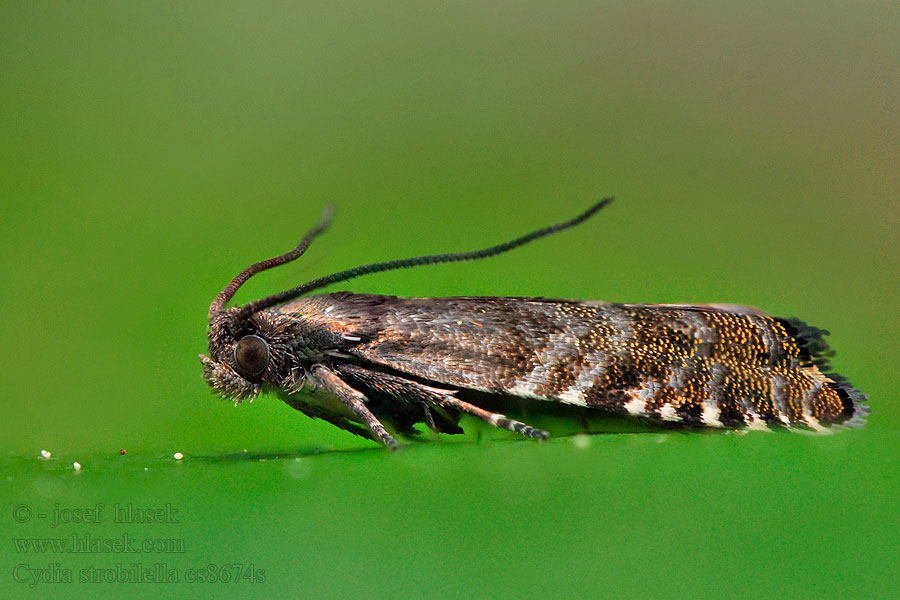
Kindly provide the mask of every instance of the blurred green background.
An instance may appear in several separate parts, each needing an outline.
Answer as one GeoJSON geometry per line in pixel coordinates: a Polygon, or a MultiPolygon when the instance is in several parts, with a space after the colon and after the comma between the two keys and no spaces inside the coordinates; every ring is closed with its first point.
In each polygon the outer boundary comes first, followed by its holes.
{"type": "Polygon", "coordinates": [[[266,2],[42,3],[9,1],[0,5],[0,247],[4,302],[0,325],[4,411],[0,426],[0,598],[240,597],[244,598],[455,597],[895,597],[900,595],[900,403],[897,398],[900,198],[900,23],[895,3],[747,2],[266,2]],[[366,277],[340,288],[403,295],[538,295],[631,302],[728,302],[754,305],[831,329],[837,369],[872,397],[868,426],[833,436],[616,431],[531,444],[466,422],[467,436],[414,443],[395,455],[290,409],[272,396],[237,408],[212,396],[200,376],[207,308],[213,297],[242,267],[292,247],[328,202],[339,208],[334,225],[299,263],[255,278],[237,296],[243,302],[361,262],[482,247],[574,215],[599,197],[614,194],[619,200],[587,225],[496,259],[366,277]],[[148,540],[183,551],[74,553],[21,547],[22,539],[73,538],[148,540]],[[182,583],[78,583],[84,570],[120,581],[132,566],[176,572],[182,583]],[[137,508],[173,508],[175,523],[115,523],[113,510],[130,504],[137,508]],[[242,569],[239,581],[186,583],[187,572],[232,572],[242,569]],[[103,502],[98,523],[52,523],[103,502]]]}

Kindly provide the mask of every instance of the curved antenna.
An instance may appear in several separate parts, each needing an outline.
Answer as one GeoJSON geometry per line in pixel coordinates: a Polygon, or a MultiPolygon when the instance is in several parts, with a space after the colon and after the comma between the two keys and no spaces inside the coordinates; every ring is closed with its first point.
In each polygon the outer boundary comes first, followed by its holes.
{"type": "Polygon", "coordinates": [[[477,251],[431,255],[395,260],[364,265],[319,278],[292,289],[244,305],[234,316],[234,323],[240,323],[254,313],[283,303],[309,292],[335,283],[349,280],[367,274],[407,268],[423,265],[467,261],[490,257],[506,252],[540,238],[578,225],[612,202],[614,198],[610,197],[601,200],[573,219],[543,228],[508,242],[477,251]]]}
{"type": "Polygon", "coordinates": [[[334,207],[329,205],[324,209],[319,223],[307,233],[301,242],[290,252],[254,264],[247,268],[239,274],[218,294],[210,305],[209,316],[211,317],[216,313],[221,311],[226,303],[231,299],[239,288],[244,283],[252,276],[258,273],[295,260],[304,254],[313,239],[327,228],[334,214],[334,207]]]}

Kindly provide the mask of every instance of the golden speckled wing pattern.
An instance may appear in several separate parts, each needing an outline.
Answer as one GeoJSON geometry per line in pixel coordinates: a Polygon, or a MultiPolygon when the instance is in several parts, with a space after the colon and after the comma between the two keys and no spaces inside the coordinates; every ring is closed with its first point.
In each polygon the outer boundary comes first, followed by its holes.
{"type": "Polygon", "coordinates": [[[823,339],[824,332],[793,319],[775,318],[745,307],[704,305],[636,305],[526,298],[457,297],[449,298],[400,298],[342,292],[306,298],[280,308],[285,312],[295,312],[341,335],[346,345],[339,351],[359,360],[444,385],[599,408],[659,420],[730,428],[784,426],[818,430],[826,426],[859,424],[867,413],[866,397],[828,369],[829,350],[823,339]]]}

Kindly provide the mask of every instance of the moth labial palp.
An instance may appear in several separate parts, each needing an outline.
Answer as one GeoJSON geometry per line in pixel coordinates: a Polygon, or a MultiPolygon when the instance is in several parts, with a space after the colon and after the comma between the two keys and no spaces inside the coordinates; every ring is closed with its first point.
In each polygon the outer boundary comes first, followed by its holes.
{"type": "Polygon", "coordinates": [[[476,297],[412,298],[340,292],[307,296],[312,291],[367,274],[424,265],[474,260],[496,255],[581,223],[612,201],[605,198],[575,218],[479,251],[433,255],[369,264],[319,278],[287,291],[237,307],[224,307],[241,285],[254,274],[297,259],[329,224],[329,210],[293,251],[250,266],[232,280],[209,307],[209,357],[201,355],[206,380],[213,389],[236,402],[257,397],[262,389],[273,389],[293,408],[394,449],[398,444],[394,434],[415,435],[420,422],[439,433],[460,433],[459,418],[464,414],[533,439],[545,439],[548,433],[478,405],[469,395],[512,396],[578,406],[585,410],[608,411],[666,423],[725,428],[786,428],[818,431],[861,424],[868,411],[866,396],[830,370],[825,332],[795,319],[774,318],[756,309],[732,305],[624,304],[531,298],[476,297]],[[325,394],[300,392],[308,382],[325,394]]]}

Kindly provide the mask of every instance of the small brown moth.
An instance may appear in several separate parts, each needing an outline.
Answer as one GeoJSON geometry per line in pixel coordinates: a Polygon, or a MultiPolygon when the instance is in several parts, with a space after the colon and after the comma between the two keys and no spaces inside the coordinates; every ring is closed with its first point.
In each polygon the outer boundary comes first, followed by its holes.
{"type": "Polygon", "coordinates": [[[480,251],[434,255],[365,265],[317,279],[290,290],[237,307],[224,306],[251,275],[297,259],[330,222],[329,210],[293,251],[249,266],[229,283],[209,306],[209,357],[200,354],[206,380],[213,389],[236,403],[255,399],[263,388],[274,390],[294,409],[395,449],[398,444],[387,428],[412,436],[419,422],[440,433],[461,433],[458,423],[462,413],[531,438],[546,439],[547,433],[476,405],[478,394],[521,397],[609,411],[660,421],[725,428],[795,428],[818,431],[864,423],[867,397],[830,370],[824,331],[797,320],[773,317],[753,308],[730,305],[646,305],[531,298],[479,297],[409,298],[340,292],[302,297],[309,292],[366,274],[430,264],[473,260],[493,256],[581,223],[612,202],[608,197],[573,219],[480,251]],[[306,383],[326,394],[302,393],[306,383]]]}

